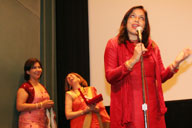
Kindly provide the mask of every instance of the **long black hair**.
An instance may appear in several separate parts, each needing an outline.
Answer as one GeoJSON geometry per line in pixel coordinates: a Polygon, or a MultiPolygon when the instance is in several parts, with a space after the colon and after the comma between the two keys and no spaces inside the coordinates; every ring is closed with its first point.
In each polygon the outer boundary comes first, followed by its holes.
{"type": "Polygon", "coordinates": [[[127,21],[131,13],[136,9],[142,9],[144,11],[145,17],[145,25],[144,29],[142,33],[142,41],[144,44],[146,48],[148,45],[148,41],[150,34],[150,27],[148,17],[147,11],[145,10],[143,6],[135,6],[133,7],[127,11],[121,23],[118,35],[118,43],[121,44],[126,44],[127,39],[129,42],[130,40],[128,36],[127,27],[127,21]]]}

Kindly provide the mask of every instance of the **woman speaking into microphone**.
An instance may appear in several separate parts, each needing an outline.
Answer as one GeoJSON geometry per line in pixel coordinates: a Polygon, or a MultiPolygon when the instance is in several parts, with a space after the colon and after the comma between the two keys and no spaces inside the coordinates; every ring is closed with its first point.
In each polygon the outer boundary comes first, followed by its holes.
{"type": "Polygon", "coordinates": [[[188,48],[183,50],[169,66],[165,68],[161,59],[160,51],[157,45],[150,37],[150,28],[148,16],[147,12],[143,6],[135,6],[128,10],[124,16],[122,21],[120,27],[118,35],[110,39],[107,44],[105,50],[104,59],[105,69],[105,73],[107,81],[111,84],[111,101],[110,108],[111,128],[145,128],[144,113],[143,109],[147,109],[147,122],[147,126],[150,126],[150,128],[165,128],[166,126],[165,122],[164,115],[167,110],[163,98],[162,83],[169,79],[176,73],[179,68],[180,63],[186,59],[191,53],[191,50],[188,48]],[[146,102],[146,106],[142,109],[143,102],[146,102]],[[143,66],[141,66],[141,57],[142,59],[143,66]],[[145,86],[143,89],[143,84],[145,86]]]}

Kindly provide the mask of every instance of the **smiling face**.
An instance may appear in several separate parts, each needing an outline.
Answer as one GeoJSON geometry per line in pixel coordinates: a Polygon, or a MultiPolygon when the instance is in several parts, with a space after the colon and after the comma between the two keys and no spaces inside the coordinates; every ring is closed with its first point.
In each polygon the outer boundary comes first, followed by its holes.
{"type": "Polygon", "coordinates": [[[34,64],[31,68],[30,70],[26,71],[26,72],[30,77],[30,79],[39,80],[39,78],[40,78],[42,73],[42,69],[39,63],[38,62],[34,63],[34,64]]]}
{"type": "Polygon", "coordinates": [[[65,81],[65,91],[70,91],[71,89],[75,90],[81,87],[87,87],[88,85],[87,81],[80,75],[77,73],[74,72],[70,73],[66,76],[65,81]]]}
{"type": "Polygon", "coordinates": [[[145,14],[143,10],[138,8],[136,9],[132,10],[134,11],[129,15],[127,22],[127,29],[128,35],[130,39],[137,39],[137,33],[136,29],[138,26],[142,27],[142,30],[144,30],[145,24],[145,14]]]}
{"type": "Polygon", "coordinates": [[[80,78],[76,76],[77,75],[70,73],[72,74],[68,74],[67,79],[68,84],[73,88],[77,88],[75,87],[80,86],[80,78]]]}

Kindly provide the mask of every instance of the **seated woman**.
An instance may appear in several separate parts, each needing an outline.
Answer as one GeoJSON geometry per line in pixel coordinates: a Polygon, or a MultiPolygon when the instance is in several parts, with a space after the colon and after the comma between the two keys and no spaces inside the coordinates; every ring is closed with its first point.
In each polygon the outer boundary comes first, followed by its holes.
{"type": "MultiPolygon", "coordinates": [[[[19,118],[19,128],[47,128],[49,123],[46,114],[47,109],[52,108],[54,104],[54,103],[51,99],[50,101],[50,97],[47,91],[43,85],[39,82],[39,80],[42,74],[42,66],[39,60],[35,58],[30,58],[25,62],[24,69],[24,78],[26,81],[20,87],[17,92],[17,101],[16,105],[17,109],[20,113],[19,118]]],[[[56,123],[54,126],[56,127],[56,123]]]]}
{"type": "Polygon", "coordinates": [[[105,128],[109,127],[109,125],[110,119],[108,114],[105,109],[104,105],[100,102],[96,104],[90,105],[88,106],[83,99],[84,98],[80,95],[80,91],[77,89],[80,89],[83,94],[87,99],[90,98],[95,97],[97,94],[96,89],[93,87],[88,87],[88,85],[86,79],[85,81],[83,77],[76,73],[69,73],[66,78],[65,81],[65,87],[66,91],[65,96],[65,111],[66,117],[69,121],[70,118],[70,127],[73,128],[105,128]]]}

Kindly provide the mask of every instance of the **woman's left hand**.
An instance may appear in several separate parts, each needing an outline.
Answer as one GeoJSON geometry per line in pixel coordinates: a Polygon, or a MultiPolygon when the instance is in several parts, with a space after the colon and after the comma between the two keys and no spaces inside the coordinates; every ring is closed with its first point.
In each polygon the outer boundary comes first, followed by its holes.
{"type": "Polygon", "coordinates": [[[100,111],[98,106],[95,106],[92,111],[95,113],[99,113],[99,111],[100,111]]]}
{"type": "Polygon", "coordinates": [[[91,104],[93,105],[89,105],[89,106],[91,110],[91,111],[96,113],[100,111],[99,110],[98,106],[95,105],[97,104],[91,104]]]}
{"type": "Polygon", "coordinates": [[[192,54],[192,50],[189,48],[187,48],[185,49],[179,53],[179,54],[176,58],[174,62],[174,67],[178,67],[180,63],[186,59],[192,54]]]}
{"type": "Polygon", "coordinates": [[[85,109],[84,113],[86,114],[90,112],[93,112],[98,113],[99,111],[99,107],[95,105],[97,104],[91,104],[93,105],[90,105],[85,109]]]}
{"type": "Polygon", "coordinates": [[[43,104],[40,106],[43,108],[49,108],[53,107],[54,103],[53,100],[45,100],[39,104],[43,104]]]}

